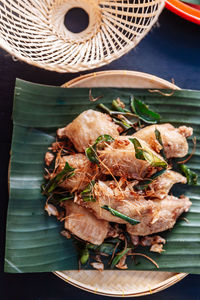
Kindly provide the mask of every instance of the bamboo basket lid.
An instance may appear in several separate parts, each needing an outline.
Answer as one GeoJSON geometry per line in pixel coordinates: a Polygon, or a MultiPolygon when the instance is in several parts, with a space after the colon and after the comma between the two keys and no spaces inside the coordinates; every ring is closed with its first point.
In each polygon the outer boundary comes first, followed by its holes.
{"type": "Polygon", "coordinates": [[[148,32],[155,23],[164,6],[164,0],[33,0],[2,0],[0,4],[0,46],[17,58],[33,65],[49,70],[60,72],[76,72],[96,68],[109,63],[114,60],[120,57],[136,46],[139,42],[148,32]],[[66,13],[72,9],[78,7],[82,9],[89,15],[89,24],[87,28],[79,33],[74,33],[68,30],[64,24],[66,13]]]}
{"type": "MultiPolygon", "coordinates": [[[[79,271],[71,271],[53,272],[59,277],[68,283],[89,292],[106,296],[125,297],[134,297],[146,295],[158,292],[169,287],[184,278],[188,274],[184,273],[143,271],[122,271],[118,270],[101,272],[94,270],[83,270],[79,271]]],[[[152,75],[144,73],[131,71],[121,71],[106,71],[88,74],[74,79],[64,84],[63,87],[108,87],[144,88],[156,89],[157,88],[163,89],[167,88],[174,89],[179,89],[176,85],[152,75]]]]}

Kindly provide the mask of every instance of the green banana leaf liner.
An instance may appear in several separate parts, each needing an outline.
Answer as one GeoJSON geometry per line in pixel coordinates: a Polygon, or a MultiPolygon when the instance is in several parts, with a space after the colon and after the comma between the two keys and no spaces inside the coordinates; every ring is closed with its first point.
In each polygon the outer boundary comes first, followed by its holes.
{"type": "MultiPolygon", "coordinates": [[[[90,108],[95,109],[99,101],[110,106],[113,99],[118,97],[128,105],[131,94],[142,100],[161,115],[161,123],[169,122],[176,126],[185,125],[193,127],[197,142],[196,153],[186,165],[199,175],[200,171],[200,91],[178,90],[170,97],[163,96],[157,93],[151,93],[145,89],[109,88],[92,88],[93,97],[104,96],[101,100],[94,102],[89,102],[89,88],[66,89],[59,87],[45,86],[31,83],[17,79],[15,89],[13,113],[13,121],[14,125],[11,152],[11,157],[9,195],[6,236],[5,265],[5,271],[14,273],[33,272],[48,272],[58,270],[78,270],[78,253],[73,239],[68,240],[59,233],[64,227],[56,218],[48,216],[44,209],[45,199],[41,194],[41,185],[43,181],[44,165],[44,156],[47,149],[55,139],[56,130],[72,121],[78,114],[90,108]]],[[[136,260],[128,259],[128,270],[176,271],[200,274],[200,186],[177,185],[173,189],[173,194],[177,195],[186,194],[193,203],[189,212],[181,216],[172,230],[160,234],[166,239],[165,251],[161,254],[150,252],[148,248],[137,248],[137,252],[144,253],[154,260],[159,266],[159,270],[149,261],[142,257],[137,256],[136,260]],[[184,221],[183,216],[187,216],[188,222],[184,221]]],[[[192,138],[189,138],[190,152],[193,146],[192,138]]],[[[85,268],[91,269],[88,263],[85,268]]]]}

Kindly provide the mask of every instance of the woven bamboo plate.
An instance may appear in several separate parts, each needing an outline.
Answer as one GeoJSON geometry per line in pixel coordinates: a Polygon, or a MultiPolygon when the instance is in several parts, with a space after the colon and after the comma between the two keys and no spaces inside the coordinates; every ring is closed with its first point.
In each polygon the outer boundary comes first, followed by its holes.
{"type": "MultiPolygon", "coordinates": [[[[90,271],[82,270],[80,271],[69,271],[55,272],[56,275],[67,282],[86,291],[106,296],[125,297],[133,297],[146,295],[158,292],[169,287],[185,277],[188,274],[184,273],[161,272],[145,271],[105,271],[101,272],[94,270],[90,271]]],[[[163,88],[178,89],[178,87],[169,82],[154,76],[144,73],[129,71],[102,71],[104,72],[93,73],[82,76],[72,80],[64,84],[63,87],[116,87],[139,88],[163,88]]]]}
{"type": "Polygon", "coordinates": [[[140,41],[150,30],[157,20],[164,6],[165,0],[77,0],[0,0],[0,46],[17,58],[33,65],[49,70],[60,72],[76,72],[96,68],[109,63],[125,54],[137,45],[140,41]],[[67,13],[74,8],[78,8],[84,10],[90,20],[87,28],[81,32],[75,33],[66,28],[64,23],[65,19],[69,18],[67,13]]]}

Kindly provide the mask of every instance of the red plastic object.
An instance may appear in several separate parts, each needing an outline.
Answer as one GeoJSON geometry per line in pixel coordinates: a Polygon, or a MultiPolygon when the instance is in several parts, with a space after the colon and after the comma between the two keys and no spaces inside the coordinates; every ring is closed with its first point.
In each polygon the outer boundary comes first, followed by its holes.
{"type": "Polygon", "coordinates": [[[165,0],[165,4],[166,8],[167,8],[178,15],[186,19],[199,25],[200,25],[200,6],[198,5],[190,5],[182,2],[178,0],[165,0]]]}

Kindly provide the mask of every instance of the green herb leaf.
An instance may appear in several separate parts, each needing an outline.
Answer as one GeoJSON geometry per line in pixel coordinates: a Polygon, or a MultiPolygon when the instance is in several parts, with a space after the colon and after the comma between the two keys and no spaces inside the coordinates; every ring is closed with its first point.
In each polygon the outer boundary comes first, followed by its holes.
{"type": "Polygon", "coordinates": [[[87,248],[87,244],[86,246],[81,252],[80,261],[82,265],[86,264],[88,262],[89,258],[89,250],[87,248]]]}
{"type": "Polygon", "coordinates": [[[142,102],[142,101],[137,99],[132,96],[131,99],[131,109],[139,118],[145,122],[150,124],[154,124],[160,121],[160,116],[158,113],[154,112],[148,108],[149,107],[142,102]]]}
{"type": "Polygon", "coordinates": [[[50,197],[49,202],[51,202],[53,204],[57,205],[64,201],[65,201],[69,200],[74,199],[74,194],[69,193],[71,192],[61,193],[55,193],[57,192],[51,194],[51,199],[50,197]]]}
{"type": "Polygon", "coordinates": [[[117,111],[122,112],[129,112],[130,114],[130,110],[126,109],[127,108],[122,108],[119,104],[117,100],[113,100],[112,103],[112,108],[117,111]]]}
{"type": "Polygon", "coordinates": [[[107,243],[117,244],[118,243],[123,241],[118,238],[114,238],[110,237],[111,238],[108,238],[104,241],[107,243]]]}
{"type": "Polygon", "coordinates": [[[95,202],[96,200],[93,196],[93,190],[95,183],[95,182],[93,179],[81,193],[81,197],[84,202],[95,202]]]}
{"type": "Polygon", "coordinates": [[[105,206],[100,207],[108,211],[113,215],[122,219],[126,221],[132,225],[135,225],[141,222],[139,221],[134,219],[127,216],[112,208],[110,206],[104,205],[105,206]]]}
{"type": "Polygon", "coordinates": [[[74,171],[75,169],[71,167],[68,163],[67,161],[65,165],[65,166],[62,171],[55,176],[55,177],[50,180],[49,181],[43,190],[44,195],[45,194],[49,194],[57,187],[59,183],[63,182],[66,178],[69,178],[75,175],[74,171]]]}
{"type": "Polygon", "coordinates": [[[116,100],[113,100],[112,107],[113,105],[116,110],[117,111],[113,111],[103,104],[102,103],[98,104],[98,107],[111,116],[113,121],[114,122],[120,126],[125,130],[127,130],[134,127],[132,126],[138,121],[138,117],[129,111],[130,110],[124,109],[122,108],[118,105],[116,100]]]}
{"type": "Polygon", "coordinates": [[[116,264],[118,264],[118,263],[123,256],[127,254],[126,253],[130,250],[132,249],[130,248],[126,248],[128,249],[125,249],[121,252],[116,255],[112,261],[111,265],[111,269],[113,269],[116,264]]]}
{"type": "Polygon", "coordinates": [[[88,243],[87,245],[87,249],[95,251],[99,246],[97,245],[93,245],[95,244],[88,243]]]}
{"type": "Polygon", "coordinates": [[[116,124],[120,126],[125,130],[127,130],[133,128],[131,125],[127,124],[127,122],[123,121],[125,120],[121,121],[115,118],[112,118],[115,123],[116,124]]]}
{"type": "Polygon", "coordinates": [[[93,148],[93,146],[86,148],[85,152],[86,156],[91,162],[96,164],[99,165],[99,161],[96,153],[96,149],[93,148]]]}
{"type": "Polygon", "coordinates": [[[145,180],[140,181],[139,184],[138,183],[135,187],[134,185],[134,189],[139,190],[145,190],[148,186],[150,184],[157,178],[166,172],[166,169],[163,169],[157,172],[147,179],[145,180]]]}
{"type": "Polygon", "coordinates": [[[102,243],[99,247],[98,245],[97,251],[100,252],[110,255],[112,255],[113,251],[114,250],[116,245],[113,243],[114,244],[110,243],[107,243],[106,242],[102,243]]]}
{"type": "Polygon", "coordinates": [[[97,148],[97,146],[99,143],[106,142],[111,142],[115,140],[109,135],[105,134],[100,136],[99,136],[96,140],[94,144],[90,147],[86,148],[85,153],[88,159],[92,162],[97,164],[98,166],[99,162],[98,157],[96,152],[97,148]]]}
{"type": "Polygon", "coordinates": [[[159,156],[155,155],[149,148],[142,147],[139,141],[135,138],[129,138],[129,140],[133,143],[135,150],[135,157],[138,159],[145,160],[153,167],[159,167],[166,168],[167,166],[167,162],[163,160],[161,160],[159,156]]]}
{"type": "Polygon", "coordinates": [[[194,172],[189,169],[185,164],[181,164],[180,166],[182,173],[186,176],[188,185],[197,185],[198,175],[194,172]]]}
{"type": "Polygon", "coordinates": [[[97,107],[104,111],[106,113],[110,115],[111,115],[111,113],[112,111],[106,106],[102,103],[101,103],[97,105],[97,107]]]}
{"type": "Polygon", "coordinates": [[[161,134],[160,132],[156,127],[155,132],[156,140],[159,142],[162,147],[161,152],[160,150],[161,157],[162,155],[164,159],[167,160],[165,153],[163,144],[161,134]]]}
{"type": "Polygon", "coordinates": [[[129,140],[133,143],[135,150],[135,157],[138,159],[145,160],[144,154],[144,150],[143,150],[141,145],[139,141],[135,138],[129,138],[129,140]]]}

